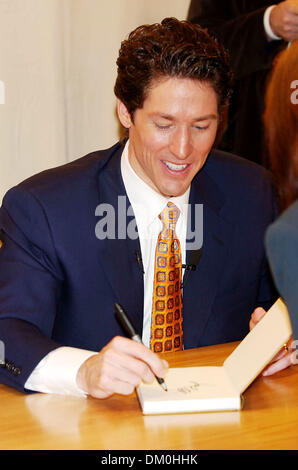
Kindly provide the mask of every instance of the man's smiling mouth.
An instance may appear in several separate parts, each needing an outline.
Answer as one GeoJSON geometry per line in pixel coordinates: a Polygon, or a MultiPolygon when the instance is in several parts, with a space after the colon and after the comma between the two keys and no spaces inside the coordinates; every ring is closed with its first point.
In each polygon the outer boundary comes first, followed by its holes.
{"type": "Polygon", "coordinates": [[[170,162],[164,161],[163,162],[167,167],[168,168],[173,171],[178,172],[185,170],[187,168],[188,164],[177,164],[179,165],[170,162]]]}

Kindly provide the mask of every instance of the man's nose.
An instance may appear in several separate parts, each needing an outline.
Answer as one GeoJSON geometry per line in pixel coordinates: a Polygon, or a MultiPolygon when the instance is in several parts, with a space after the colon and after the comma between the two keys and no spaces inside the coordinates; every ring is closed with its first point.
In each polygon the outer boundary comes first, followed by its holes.
{"type": "Polygon", "coordinates": [[[176,131],[172,136],[170,146],[170,150],[173,155],[177,158],[183,160],[185,159],[191,154],[192,150],[192,146],[191,137],[189,129],[183,128],[181,128],[176,130],[176,131]]]}

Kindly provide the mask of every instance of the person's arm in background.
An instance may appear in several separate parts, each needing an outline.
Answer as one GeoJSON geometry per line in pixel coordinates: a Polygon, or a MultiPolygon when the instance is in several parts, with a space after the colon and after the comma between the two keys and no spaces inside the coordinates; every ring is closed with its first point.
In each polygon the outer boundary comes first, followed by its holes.
{"type": "Polygon", "coordinates": [[[231,59],[231,64],[235,74],[235,78],[239,79],[256,71],[266,69],[271,67],[272,61],[276,53],[276,48],[280,47],[282,41],[268,41],[264,26],[264,15],[267,7],[258,8],[254,10],[245,12],[241,11],[239,2],[235,1],[207,0],[192,0],[188,15],[188,19],[205,27],[230,51],[231,59]]]}
{"type": "Polygon", "coordinates": [[[269,21],[271,29],[274,35],[285,40],[285,41],[290,42],[298,38],[298,0],[287,0],[278,4],[271,9],[269,21]]]}

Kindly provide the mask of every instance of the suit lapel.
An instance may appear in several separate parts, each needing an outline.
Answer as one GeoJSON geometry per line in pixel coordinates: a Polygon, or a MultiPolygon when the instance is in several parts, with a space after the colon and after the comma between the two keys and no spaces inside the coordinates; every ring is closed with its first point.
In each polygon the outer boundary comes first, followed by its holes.
{"type": "MultiPolygon", "coordinates": [[[[122,146],[109,160],[98,176],[99,200],[99,205],[98,214],[102,214],[99,218],[99,222],[104,219],[108,225],[104,227],[110,235],[99,241],[98,246],[100,261],[101,266],[105,273],[114,292],[114,301],[121,303],[133,321],[138,331],[142,332],[143,320],[143,299],[144,295],[143,280],[143,274],[136,258],[136,251],[140,251],[140,245],[138,235],[133,239],[126,235],[127,224],[133,227],[135,223],[134,215],[131,215],[126,218],[127,210],[130,205],[125,189],[121,174],[120,165],[120,161],[123,148],[122,146]],[[109,211],[109,218],[105,215],[108,213],[103,210],[109,211]]],[[[99,225],[101,230],[103,225],[99,225]]]]}
{"type": "MultiPolygon", "coordinates": [[[[185,348],[195,347],[200,344],[200,340],[209,317],[212,311],[212,307],[223,270],[227,261],[228,254],[229,242],[232,238],[232,232],[233,228],[230,223],[224,220],[220,214],[220,210],[225,201],[225,196],[214,181],[203,169],[195,178],[193,181],[190,194],[190,202],[191,224],[188,228],[188,233],[202,228],[196,221],[195,216],[195,204],[203,204],[203,235],[202,255],[195,271],[191,272],[184,289],[183,296],[184,326],[184,340],[185,348]]],[[[191,250],[187,250],[186,257],[188,263],[191,250]]]]}

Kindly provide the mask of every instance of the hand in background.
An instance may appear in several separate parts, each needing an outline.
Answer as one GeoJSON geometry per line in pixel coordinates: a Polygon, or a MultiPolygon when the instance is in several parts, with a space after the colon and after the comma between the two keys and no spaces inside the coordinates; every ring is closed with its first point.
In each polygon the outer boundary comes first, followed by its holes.
{"type": "MultiPolygon", "coordinates": [[[[267,376],[272,375],[298,362],[296,357],[294,344],[293,346],[287,346],[287,348],[283,347],[280,351],[272,360],[267,367],[263,370],[262,375],[267,376]]],[[[256,325],[263,317],[267,312],[261,307],[256,308],[251,316],[251,319],[249,325],[251,331],[256,325]]],[[[293,341],[291,339],[290,343],[293,341]]]]}
{"type": "Polygon", "coordinates": [[[271,12],[270,17],[270,25],[274,33],[278,36],[289,42],[295,40],[298,36],[298,0],[285,0],[274,7],[271,12]]]}

